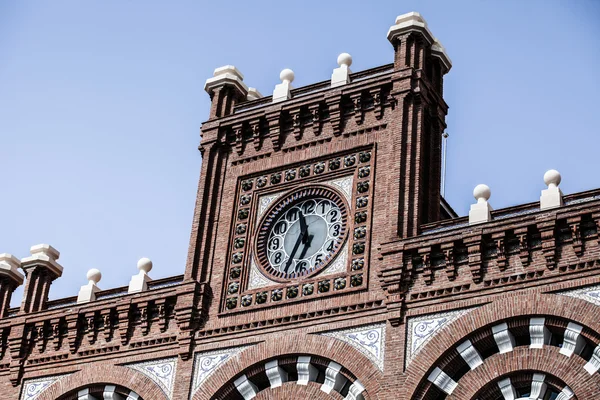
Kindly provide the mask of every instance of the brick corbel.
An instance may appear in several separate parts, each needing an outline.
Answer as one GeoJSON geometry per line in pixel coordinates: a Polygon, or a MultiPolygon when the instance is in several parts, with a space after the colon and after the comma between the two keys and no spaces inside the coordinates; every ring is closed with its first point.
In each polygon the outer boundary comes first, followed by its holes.
{"type": "Polygon", "coordinates": [[[403,287],[404,251],[399,251],[389,252],[380,250],[379,260],[386,266],[378,271],[378,277],[382,288],[385,292],[386,298],[387,317],[393,327],[402,324],[403,314],[403,305],[405,297],[403,287]]]}
{"type": "Polygon", "coordinates": [[[592,218],[596,225],[596,231],[597,239],[596,239],[598,244],[600,245],[600,212],[598,213],[594,213],[592,214],[592,218]]]}
{"type": "Polygon", "coordinates": [[[502,271],[506,269],[507,265],[507,259],[505,242],[506,238],[506,234],[503,230],[502,232],[497,232],[492,235],[492,239],[495,245],[496,249],[496,257],[497,267],[502,271]]]}
{"type": "Polygon", "coordinates": [[[128,301],[117,306],[118,325],[118,329],[120,340],[122,345],[126,345],[129,340],[129,335],[131,327],[132,313],[132,304],[128,301]]]}
{"type": "Polygon", "coordinates": [[[362,101],[362,94],[359,92],[351,95],[351,100],[353,105],[354,113],[354,119],[357,125],[358,125],[362,124],[363,120],[362,101]]]}
{"type": "Polygon", "coordinates": [[[444,256],[445,264],[445,271],[447,276],[450,281],[456,280],[457,270],[455,259],[455,255],[454,242],[448,242],[450,243],[445,243],[441,245],[441,250],[444,256]]]}
{"type": "Polygon", "coordinates": [[[156,301],[156,305],[158,310],[158,323],[160,331],[160,332],[164,332],[166,331],[168,326],[166,305],[166,299],[163,298],[156,301]]]}
{"type": "Polygon", "coordinates": [[[373,99],[374,109],[374,113],[377,120],[381,119],[383,115],[384,102],[382,98],[382,90],[381,86],[373,89],[372,88],[369,92],[373,99]]]}
{"type": "Polygon", "coordinates": [[[519,257],[521,264],[525,267],[529,265],[530,255],[529,246],[529,242],[528,229],[526,226],[521,228],[515,229],[514,233],[518,240],[519,244],[519,257]]]}
{"type": "Polygon", "coordinates": [[[309,110],[311,114],[312,118],[312,127],[314,135],[317,136],[320,134],[320,124],[321,116],[320,107],[320,103],[316,103],[309,106],[309,110]]]}
{"type": "Polygon", "coordinates": [[[95,311],[92,311],[85,314],[86,326],[86,333],[88,338],[88,342],[91,344],[95,343],[96,337],[96,318],[95,311]]]}
{"type": "Polygon", "coordinates": [[[110,309],[105,309],[101,310],[101,315],[100,315],[102,322],[103,326],[102,327],[102,331],[105,341],[110,341],[112,334],[113,321],[112,314],[112,309],[108,308],[110,309]]]}
{"type": "Polygon", "coordinates": [[[292,118],[293,126],[293,133],[294,137],[297,141],[301,139],[301,130],[302,126],[301,115],[301,108],[296,108],[298,109],[290,110],[290,114],[292,118]]]}
{"type": "Polygon", "coordinates": [[[145,336],[149,333],[150,325],[150,306],[149,302],[142,302],[137,304],[137,308],[138,308],[140,314],[141,330],[143,336],[145,336]]]}
{"type": "Polygon", "coordinates": [[[468,253],[468,262],[474,283],[480,283],[483,278],[483,266],[482,253],[483,239],[481,234],[477,234],[463,239],[463,244],[467,247],[468,253]]]}
{"type": "Polygon", "coordinates": [[[50,321],[51,329],[51,337],[54,351],[58,351],[60,349],[61,339],[61,319],[59,318],[55,318],[50,321]]]}
{"type": "Polygon", "coordinates": [[[338,94],[335,97],[331,97],[326,100],[326,103],[329,110],[330,119],[330,123],[332,131],[335,136],[339,136],[341,133],[341,98],[338,94]]]}
{"type": "Polygon", "coordinates": [[[178,289],[177,298],[175,306],[175,317],[179,331],[178,335],[179,351],[179,356],[184,360],[188,360],[191,355],[195,331],[200,328],[206,318],[208,311],[208,305],[212,294],[210,288],[207,283],[200,283],[193,281],[181,285],[178,289]]]}
{"type": "Polygon", "coordinates": [[[261,145],[260,128],[261,128],[260,123],[260,119],[250,120],[250,125],[252,132],[253,143],[254,149],[258,151],[260,149],[261,145]]]}
{"type": "Polygon", "coordinates": [[[79,315],[78,313],[71,313],[66,316],[67,328],[67,338],[69,346],[69,350],[71,354],[75,354],[77,350],[79,340],[80,330],[81,325],[79,315]]]}
{"type": "Polygon", "coordinates": [[[235,149],[237,154],[240,155],[243,153],[243,127],[242,123],[240,123],[233,125],[232,128],[235,138],[235,149]]]}
{"type": "Polygon", "coordinates": [[[573,217],[567,219],[567,223],[569,227],[571,233],[573,250],[578,257],[581,257],[583,254],[583,243],[581,237],[581,215],[573,217]]]}
{"type": "Polygon", "coordinates": [[[276,151],[280,149],[281,143],[281,127],[280,114],[281,114],[280,110],[276,110],[266,116],[267,120],[268,127],[269,133],[269,137],[271,141],[273,149],[276,151]]]}
{"type": "Polygon", "coordinates": [[[35,328],[36,338],[35,337],[36,346],[38,349],[39,353],[42,353],[44,348],[45,338],[45,321],[42,321],[35,324],[35,328]]]}
{"type": "Polygon", "coordinates": [[[426,285],[430,285],[433,283],[434,273],[431,263],[431,247],[424,247],[418,249],[418,253],[421,258],[422,262],[423,274],[423,278],[426,285]]]}
{"type": "Polygon", "coordinates": [[[538,222],[537,227],[540,233],[542,244],[542,251],[544,255],[546,263],[546,267],[551,270],[556,267],[556,236],[555,232],[556,228],[556,219],[538,222]]]}
{"type": "Polygon", "coordinates": [[[23,356],[26,352],[25,346],[27,331],[24,324],[18,324],[20,325],[15,325],[10,328],[10,332],[8,338],[8,346],[11,357],[11,361],[9,367],[9,378],[13,386],[17,386],[19,384],[24,363],[23,356]]]}

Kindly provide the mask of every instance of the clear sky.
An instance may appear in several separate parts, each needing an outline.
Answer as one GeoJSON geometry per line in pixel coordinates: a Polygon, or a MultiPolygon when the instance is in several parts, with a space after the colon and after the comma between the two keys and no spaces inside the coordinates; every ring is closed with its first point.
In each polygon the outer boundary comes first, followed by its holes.
{"type": "MultiPolygon", "coordinates": [[[[329,79],[339,53],[348,51],[355,59],[351,70],[358,71],[394,61],[386,33],[398,14],[417,10],[425,17],[433,34],[443,43],[454,65],[445,80],[445,98],[450,107],[447,119],[449,138],[446,197],[461,216],[467,213],[475,184],[486,183],[492,188],[491,203],[495,209],[539,199],[544,171],[553,167],[562,173],[565,194],[600,187],[599,127],[600,119],[600,0],[550,1],[302,1],[296,2],[236,1],[0,1],[0,174],[2,185],[0,200],[0,251],[28,257],[30,245],[48,242],[60,251],[65,274],[53,284],[49,298],[76,295],[89,267],[102,270],[101,289],[127,285],[140,256],[154,260],[153,278],[183,274],[201,160],[198,150],[200,124],[208,117],[209,99],[202,86],[215,67],[232,63],[244,73],[246,83],[270,95],[282,68],[292,68],[296,73],[295,87],[329,79]]],[[[17,306],[22,298],[19,290],[11,302],[17,306]]]]}

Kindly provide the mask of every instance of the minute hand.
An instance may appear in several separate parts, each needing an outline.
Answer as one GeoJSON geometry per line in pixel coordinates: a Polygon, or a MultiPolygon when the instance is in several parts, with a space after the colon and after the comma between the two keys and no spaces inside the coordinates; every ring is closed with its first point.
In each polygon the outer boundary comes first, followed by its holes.
{"type": "Polygon", "coordinates": [[[299,246],[303,240],[303,232],[301,232],[296,241],[293,248],[291,254],[290,252],[289,258],[286,264],[284,272],[287,274],[290,266],[293,262],[293,258],[299,246]]]}

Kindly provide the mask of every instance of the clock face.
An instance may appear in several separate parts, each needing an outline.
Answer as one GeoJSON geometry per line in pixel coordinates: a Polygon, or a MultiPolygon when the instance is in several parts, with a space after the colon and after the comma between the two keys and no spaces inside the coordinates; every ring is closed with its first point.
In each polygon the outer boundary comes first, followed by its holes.
{"type": "Polygon", "coordinates": [[[332,260],[345,240],[347,216],[345,204],[339,195],[333,191],[323,188],[312,188],[293,193],[280,200],[267,216],[260,229],[257,250],[261,263],[270,274],[280,278],[290,278],[308,275],[322,268],[332,260]]]}

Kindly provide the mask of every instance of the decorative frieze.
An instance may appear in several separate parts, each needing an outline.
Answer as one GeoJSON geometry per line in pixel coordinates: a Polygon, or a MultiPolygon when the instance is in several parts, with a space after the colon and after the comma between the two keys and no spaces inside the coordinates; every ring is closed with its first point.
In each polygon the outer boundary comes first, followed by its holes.
{"type": "Polygon", "coordinates": [[[158,385],[169,399],[173,399],[173,391],[176,371],[177,369],[177,358],[167,358],[169,359],[153,360],[140,363],[124,365],[127,367],[135,370],[145,375],[158,385]]]}
{"type": "Polygon", "coordinates": [[[321,333],[321,335],[335,338],[344,342],[350,345],[362,353],[368,358],[382,371],[384,370],[385,346],[386,327],[385,323],[365,326],[354,328],[321,333]]]}

